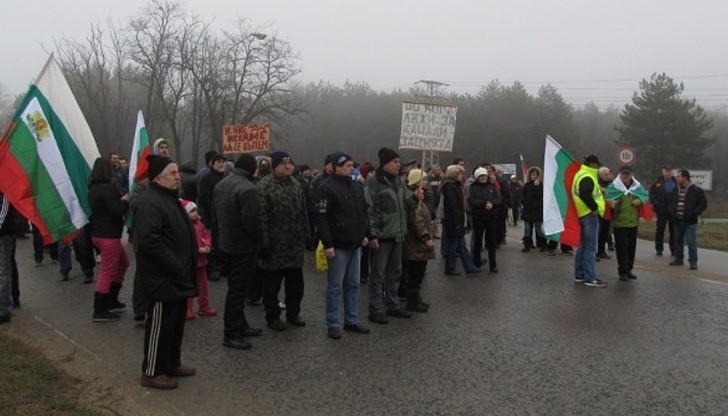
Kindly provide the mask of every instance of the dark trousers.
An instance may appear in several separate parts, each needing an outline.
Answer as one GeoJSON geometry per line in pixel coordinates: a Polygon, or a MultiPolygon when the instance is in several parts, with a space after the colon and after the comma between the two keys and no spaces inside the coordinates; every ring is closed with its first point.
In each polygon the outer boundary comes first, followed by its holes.
{"type": "Polygon", "coordinates": [[[246,293],[251,280],[256,272],[256,253],[236,254],[227,256],[229,260],[228,267],[228,288],[225,301],[224,320],[224,338],[228,339],[243,338],[243,332],[249,327],[245,314],[244,308],[246,293]]]}
{"type": "Polygon", "coordinates": [[[246,297],[249,301],[256,302],[262,299],[263,294],[264,278],[264,271],[255,265],[255,270],[253,274],[248,280],[248,284],[247,288],[246,297]]]}
{"type": "Polygon", "coordinates": [[[363,279],[368,279],[369,275],[370,261],[369,257],[370,249],[366,246],[362,248],[361,252],[360,273],[360,277],[363,279]]]}
{"type": "Polygon", "coordinates": [[[615,251],[617,256],[618,268],[618,274],[626,274],[633,269],[636,249],[637,233],[638,227],[613,227],[615,243],[615,251]]]}
{"type": "Polygon", "coordinates": [[[665,227],[667,226],[669,234],[668,245],[671,255],[675,255],[675,248],[674,223],[668,214],[657,214],[655,237],[655,249],[657,253],[662,253],[663,251],[665,227]]]}
{"type": "Polygon", "coordinates": [[[496,244],[499,245],[503,243],[506,239],[507,221],[507,209],[505,210],[506,215],[501,217],[496,220],[495,237],[496,244]]]}
{"type": "MultiPolygon", "coordinates": [[[[148,306],[147,301],[142,289],[141,282],[141,278],[139,274],[139,270],[140,269],[136,268],[133,284],[132,299],[132,303],[133,313],[136,315],[140,315],[146,313],[148,306]]],[[[135,247],[134,251],[136,260],[136,264],[138,264],[138,254],[135,247]]]]}
{"type": "Polygon", "coordinates": [[[91,232],[90,227],[87,223],[80,231],[74,240],[69,244],[62,242],[58,242],[58,258],[61,274],[67,274],[72,270],[71,247],[72,245],[76,260],[81,266],[84,274],[92,274],[96,264],[94,253],[94,247],[91,241],[91,232]]]}
{"type": "Polygon", "coordinates": [[[279,306],[278,295],[282,284],[285,279],[284,287],[286,311],[286,317],[293,317],[299,315],[300,311],[302,298],[304,293],[304,285],[302,268],[290,268],[278,270],[261,270],[263,273],[263,301],[266,311],[266,319],[268,323],[280,319],[281,310],[279,306]]]}
{"type": "Polygon", "coordinates": [[[484,236],[485,236],[485,243],[488,253],[488,259],[490,268],[496,267],[496,257],[497,231],[500,225],[500,219],[486,219],[474,217],[473,220],[473,259],[476,267],[480,267],[483,263],[481,254],[484,236]]]}
{"type": "Polygon", "coordinates": [[[181,366],[181,349],[186,319],[187,299],[172,302],[154,302],[150,304],[145,325],[144,348],[144,360],[142,366],[142,373],[148,376],[165,375],[171,375],[173,370],[181,366]]]}
{"type": "Polygon", "coordinates": [[[20,305],[19,277],[18,267],[15,255],[17,246],[16,245],[16,241],[13,241],[12,249],[11,254],[11,267],[12,295],[13,305],[20,305]]]}
{"type": "Polygon", "coordinates": [[[610,232],[611,220],[605,220],[604,218],[600,218],[597,252],[600,253],[606,253],[607,244],[609,243],[610,239],[610,232]]]}
{"type": "Polygon", "coordinates": [[[427,262],[426,260],[406,260],[403,262],[408,271],[408,284],[407,289],[412,290],[419,290],[426,272],[427,262]]]}

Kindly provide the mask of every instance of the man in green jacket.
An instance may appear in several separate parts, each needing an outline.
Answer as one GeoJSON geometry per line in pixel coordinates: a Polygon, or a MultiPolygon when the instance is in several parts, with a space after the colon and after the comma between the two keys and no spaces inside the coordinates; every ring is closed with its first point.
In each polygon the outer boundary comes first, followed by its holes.
{"type": "Polygon", "coordinates": [[[368,286],[369,290],[369,320],[379,324],[388,324],[386,316],[409,318],[412,314],[400,307],[397,292],[401,272],[403,243],[407,230],[407,209],[405,203],[405,188],[398,178],[400,167],[400,157],[393,149],[383,148],[378,151],[379,166],[366,182],[365,198],[368,208],[368,217],[371,233],[369,246],[372,250],[370,256],[371,268],[368,286]],[[383,311],[382,299],[384,295],[386,312],[383,311]]]}
{"type": "Polygon", "coordinates": [[[620,167],[620,173],[609,185],[606,192],[606,199],[613,209],[611,223],[613,228],[618,266],[619,281],[625,281],[638,278],[632,273],[636,249],[637,233],[640,215],[640,210],[643,204],[649,200],[649,195],[646,189],[633,176],[633,168],[627,165],[620,167]]]}

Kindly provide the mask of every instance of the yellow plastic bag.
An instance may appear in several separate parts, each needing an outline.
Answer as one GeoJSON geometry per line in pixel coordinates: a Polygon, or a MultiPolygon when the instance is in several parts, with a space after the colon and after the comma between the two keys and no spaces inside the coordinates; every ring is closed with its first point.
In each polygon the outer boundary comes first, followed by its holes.
{"type": "Polygon", "coordinates": [[[320,241],[315,252],[316,256],[316,269],[319,271],[328,271],[328,263],[327,258],[324,252],[324,245],[320,241]]]}

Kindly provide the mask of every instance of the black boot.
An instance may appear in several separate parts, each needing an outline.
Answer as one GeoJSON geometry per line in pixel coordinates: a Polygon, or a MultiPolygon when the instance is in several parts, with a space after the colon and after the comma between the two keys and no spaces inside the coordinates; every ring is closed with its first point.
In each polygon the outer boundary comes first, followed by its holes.
{"type": "Polygon", "coordinates": [[[419,289],[408,289],[406,294],[407,298],[407,304],[406,309],[409,311],[421,313],[426,313],[429,309],[419,302],[419,289]]]}
{"type": "Polygon", "coordinates": [[[109,300],[108,307],[110,310],[117,309],[121,309],[126,307],[125,303],[118,301],[118,297],[123,284],[115,282],[110,285],[109,300]]]}
{"type": "Polygon", "coordinates": [[[94,307],[93,322],[107,322],[119,320],[119,314],[114,312],[110,312],[108,308],[108,304],[109,294],[105,294],[97,292],[95,292],[94,299],[94,307]]]}

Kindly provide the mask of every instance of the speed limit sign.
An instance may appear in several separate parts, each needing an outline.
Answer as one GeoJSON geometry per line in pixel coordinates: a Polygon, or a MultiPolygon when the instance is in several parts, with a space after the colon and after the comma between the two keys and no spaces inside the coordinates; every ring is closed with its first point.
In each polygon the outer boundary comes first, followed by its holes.
{"type": "Polygon", "coordinates": [[[634,149],[633,149],[629,147],[624,147],[619,150],[618,158],[621,163],[629,165],[633,164],[635,162],[636,156],[634,149]]]}

